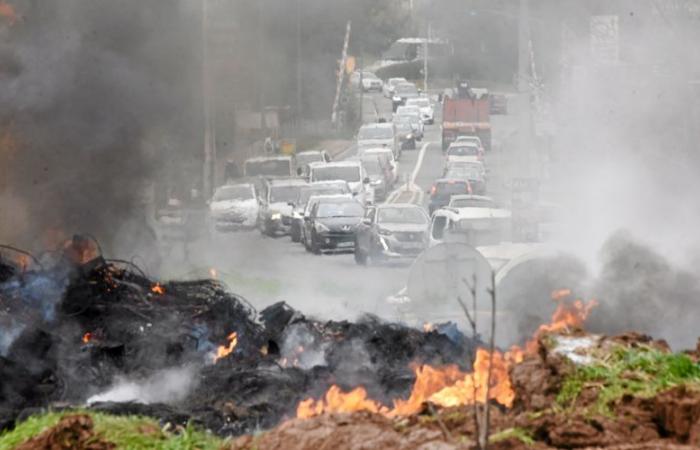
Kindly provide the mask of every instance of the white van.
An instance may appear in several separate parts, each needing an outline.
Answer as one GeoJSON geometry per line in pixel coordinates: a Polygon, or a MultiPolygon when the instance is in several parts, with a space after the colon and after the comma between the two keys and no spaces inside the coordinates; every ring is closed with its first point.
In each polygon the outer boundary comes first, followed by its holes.
{"type": "Polygon", "coordinates": [[[353,195],[363,204],[370,204],[374,202],[374,192],[370,184],[370,180],[361,162],[353,159],[353,161],[342,161],[326,163],[322,162],[318,162],[309,164],[309,180],[312,184],[316,182],[339,180],[347,182],[353,195]]]}
{"type": "Polygon", "coordinates": [[[433,246],[446,240],[466,243],[472,246],[494,245],[512,240],[512,215],[510,211],[505,209],[476,207],[458,208],[447,207],[436,210],[432,216],[430,230],[429,245],[433,246]]]}

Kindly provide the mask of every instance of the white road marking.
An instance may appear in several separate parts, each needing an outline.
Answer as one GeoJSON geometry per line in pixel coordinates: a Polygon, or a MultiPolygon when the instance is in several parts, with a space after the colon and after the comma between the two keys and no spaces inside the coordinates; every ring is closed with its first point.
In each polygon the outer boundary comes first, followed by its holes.
{"type": "Polygon", "coordinates": [[[402,193],[407,192],[411,192],[409,203],[422,204],[423,200],[423,193],[421,187],[415,184],[416,179],[421,169],[426,151],[432,142],[425,142],[421,148],[413,170],[409,179],[406,183],[397,188],[388,195],[384,203],[395,203],[400,198],[402,193]]]}
{"type": "Polygon", "coordinates": [[[422,166],[423,160],[427,149],[431,142],[425,142],[421,148],[417,161],[411,176],[410,183],[412,186],[415,185],[415,181],[420,170],[422,166]]]}

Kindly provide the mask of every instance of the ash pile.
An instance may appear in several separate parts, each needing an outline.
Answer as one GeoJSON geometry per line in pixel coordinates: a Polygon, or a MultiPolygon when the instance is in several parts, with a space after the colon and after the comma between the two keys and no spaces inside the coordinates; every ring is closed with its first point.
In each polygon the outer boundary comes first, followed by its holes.
{"type": "Polygon", "coordinates": [[[386,401],[407,396],[415,380],[414,364],[455,365],[469,371],[469,355],[478,344],[448,327],[427,333],[367,316],[355,323],[316,321],[280,302],[258,313],[246,300],[229,292],[226,286],[216,280],[165,282],[154,281],[129,262],[103,259],[97,242],[77,235],[61,251],[40,260],[22,251],[4,246],[0,250],[0,430],[12,428],[18,420],[48,408],[59,409],[80,405],[117,414],[138,414],[151,416],[178,426],[192,421],[220,435],[238,435],[275,426],[285,418],[294,417],[298,402],[310,396],[319,396],[333,385],[348,388],[363,384],[372,398],[386,401]]]}

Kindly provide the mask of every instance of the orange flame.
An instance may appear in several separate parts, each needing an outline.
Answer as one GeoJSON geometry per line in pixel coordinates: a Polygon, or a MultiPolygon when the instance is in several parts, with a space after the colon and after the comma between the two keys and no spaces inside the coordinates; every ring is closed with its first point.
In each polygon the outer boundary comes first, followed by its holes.
{"type": "Polygon", "coordinates": [[[218,279],[218,273],[216,269],[214,268],[210,268],[209,270],[209,274],[212,279],[218,279]]]}
{"type": "Polygon", "coordinates": [[[435,326],[431,323],[427,322],[423,324],[423,330],[425,333],[429,333],[430,332],[435,331],[435,326]]]}
{"type": "Polygon", "coordinates": [[[159,295],[163,295],[165,294],[165,290],[161,284],[157,282],[152,286],[151,291],[152,292],[159,295]]]}
{"type": "Polygon", "coordinates": [[[0,18],[5,18],[10,25],[14,25],[18,21],[18,17],[13,6],[3,0],[0,0],[0,18]]]}
{"type": "Polygon", "coordinates": [[[299,403],[297,410],[297,417],[306,418],[321,414],[335,412],[350,412],[364,410],[382,414],[391,417],[418,413],[426,401],[444,407],[449,407],[486,402],[487,398],[510,408],[515,398],[515,394],[509,375],[510,367],[523,361],[526,355],[537,352],[537,341],[541,334],[564,331],[573,328],[581,328],[591,311],[598,303],[594,300],[587,302],[579,300],[572,302],[563,301],[572,294],[570,290],[563,289],[552,293],[552,299],[559,303],[550,324],[541,325],[531,340],[526,343],[525,350],[515,345],[505,354],[497,351],[492,354],[484,349],[477,349],[472,373],[462,373],[456,365],[434,367],[427,365],[414,368],[416,379],[408,400],[394,399],[394,408],[390,409],[367,397],[367,391],[361,386],[349,392],[344,392],[337,386],[332,386],[321,400],[307,399],[299,403]],[[489,365],[492,361],[490,384],[488,380],[489,365]]]}
{"type": "Polygon", "coordinates": [[[236,332],[233,332],[227,337],[228,343],[227,345],[220,345],[217,349],[216,356],[215,354],[214,363],[221,359],[232,353],[237,345],[238,340],[236,332]]]}
{"type": "Polygon", "coordinates": [[[88,344],[92,339],[92,333],[88,332],[87,331],[84,335],[83,334],[82,341],[84,344],[88,344]]]}
{"type": "Polygon", "coordinates": [[[312,399],[307,399],[300,402],[297,409],[297,417],[302,418],[308,418],[326,413],[337,412],[342,412],[346,413],[358,411],[368,411],[376,413],[382,412],[386,413],[386,408],[379,405],[379,403],[367,398],[367,392],[363,387],[359,387],[345,394],[338,386],[332,385],[323,398],[316,401],[312,399]]]}

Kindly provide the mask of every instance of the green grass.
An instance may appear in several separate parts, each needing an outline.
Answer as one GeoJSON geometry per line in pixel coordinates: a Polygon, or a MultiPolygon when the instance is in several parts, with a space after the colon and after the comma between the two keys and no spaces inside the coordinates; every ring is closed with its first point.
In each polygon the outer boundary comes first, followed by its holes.
{"type": "Polygon", "coordinates": [[[610,404],[627,394],[643,397],[650,397],[661,391],[674,386],[685,384],[700,386],[700,366],[692,361],[687,355],[666,353],[652,348],[644,347],[635,349],[623,348],[616,349],[599,362],[588,366],[577,367],[574,373],[566,378],[557,397],[557,405],[567,408],[573,406],[583,390],[588,387],[598,388],[597,399],[590,412],[610,415],[610,404]]]}
{"type": "Polygon", "coordinates": [[[147,418],[131,416],[113,416],[105,414],[82,411],[72,411],[73,412],[50,413],[34,416],[19,424],[14,430],[0,434],[0,450],[9,450],[53,426],[64,416],[79,413],[89,414],[93,419],[96,433],[100,438],[116,444],[118,449],[131,450],[151,449],[160,450],[205,450],[221,448],[225,441],[207,433],[199,431],[190,425],[177,432],[166,432],[161,429],[156,421],[147,418]]]}
{"type": "Polygon", "coordinates": [[[496,443],[508,439],[516,439],[528,446],[533,445],[535,441],[528,431],[524,429],[520,428],[508,428],[492,435],[488,438],[490,443],[496,443]]]}

